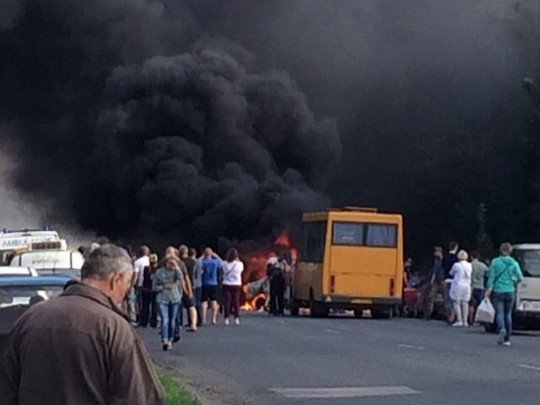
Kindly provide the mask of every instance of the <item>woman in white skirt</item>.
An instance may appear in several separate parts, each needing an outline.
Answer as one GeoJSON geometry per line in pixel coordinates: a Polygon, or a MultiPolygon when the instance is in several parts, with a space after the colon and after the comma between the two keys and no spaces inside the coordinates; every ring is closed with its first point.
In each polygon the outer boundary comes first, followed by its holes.
{"type": "Polygon", "coordinates": [[[464,250],[460,250],[457,255],[458,261],[451,268],[450,273],[453,277],[450,292],[450,298],[452,299],[457,321],[452,326],[468,326],[467,321],[468,319],[469,303],[471,296],[471,283],[472,265],[468,261],[468,253],[464,250]]]}

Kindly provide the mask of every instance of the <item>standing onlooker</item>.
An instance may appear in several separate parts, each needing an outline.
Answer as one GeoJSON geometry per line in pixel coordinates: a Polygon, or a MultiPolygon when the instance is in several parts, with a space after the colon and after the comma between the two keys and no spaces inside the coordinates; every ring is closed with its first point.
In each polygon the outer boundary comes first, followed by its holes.
{"type": "Polygon", "coordinates": [[[498,334],[498,343],[507,346],[511,346],[510,339],[512,331],[512,313],[515,297],[516,285],[520,283],[523,279],[522,271],[517,261],[511,257],[512,247],[510,243],[502,243],[500,247],[501,255],[491,262],[485,297],[490,298],[493,291],[493,301],[496,311],[496,319],[498,334]]]}
{"type": "Polygon", "coordinates": [[[471,296],[471,279],[472,267],[468,261],[468,253],[464,250],[460,250],[457,255],[458,262],[454,263],[450,271],[450,275],[453,276],[450,292],[450,297],[453,301],[455,314],[457,319],[453,326],[468,326],[467,322],[468,320],[469,303],[471,296]]]}
{"type": "Polygon", "coordinates": [[[269,258],[267,264],[267,273],[270,283],[270,310],[269,315],[279,316],[284,314],[284,296],[285,280],[284,267],[281,258],[279,259],[275,256],[269,258]]]}
{"type": "Polygon", "coordinates": [[[484,294],[486,281],[488,273],[488,267],[484,263],[480,261],[479,253],[476,251],[472,251],[470,254],[472,261],[471,263],[472,267],[472,298],[470,303],[469,324],[474,324],[474,316],[476,309],[484,298],[484,294]]]}
{"type": "Polygon", "coordinates": [[[150,265],[148,258],[150,254],[150,249],[148,246],[142,245],[137,254],[137,258],[133,264],[134,268],[132,287],[129,294],[129,314],[132,324],[136,326],[139,319],[141,304],[141,289],[144,277],[144,269],[150,265]]]}
{"type": "Polygon", "coordinates": [[[159,306],[161,321],[161,335],[163,343],[163,351],[172,348],[172,341],[177,319],[177,315],[182,297],[182,293],[185,288],[185,284],[183,276],[179,266],[179,259],[174,256],[167,256],[164,261],[164,267],[159,268],[156,272],[153,282],[153,289],[157,294],[157,302],[159,306]]]}
{"type": "Polygon", "coordinates": [[[197,313],[197,326],[200,327],[202,323],[202,266],[201,261],[197,259],[197,252],[195,248],[189,248],[188,255],[190,260],[194,263],[193,270],[193,283],[196,309],[197,313]]]}
{"type": "Polygon", "coordinates": [[[142,306],[142,296],[141,292],[144,280],[145,271],[149,268],[150,264],[149,259],[150,251],[149,246],[143,245],[139,247],[137,258],[134,262],[134,285],[130,297],[130,309],[132,321],[140,321],[141,310],[142,306]]]}
{"type": "Polygon", "coordinates": [[[202,323],[206,325],[206,320],[208,308],[208,304],[210,304],[212,315],[212,324],[217,325],[218,307],[218,300],[217,302],[219,280],[221,265],[221,261],[217,255],[213,252],[211,248],[207,247],[204,251],[201,261],[202,271],[202,323]]]}
{"type": "Polygon", "coordinates": [[[189,289],[191,292],[190,296],[185,295],[183,302],[184,306],[187,310],[189,330],[191,332],[197,332],[197,299],[195,289],[195,285],[194,272],[197,262],[196,258],[189,255],[189,250],[186,246],[182,245],[179,249],[180,255],[180,259],[184,264],[187,274],[187,278],[189,281],[189,289]]]}
{"type": "MultiPolygon", "coordinates": [[[[197,314],[195,304],[193,272],[195,265],[195,260],[189,258],[188,251],[188,247],[182,244],[179,248],[179,252],[183,274],[186,281],[186,286],[188,293],[183,296],[182,304],[187,312],[189,331],[193,332],[197,331],[197,314]]],[[[183,326],[183,308],[180,308],[179,327],[183,326]]]]}
{"type": "Polygon", "coordinates": [[[422,310],[424,319],[428,320],[432,318],[435,302],[438,292],[444,288],[444,271],[442,267],[443,251],[442,247],[436,245],[433,250],[433,263],[430,274],[428,275],[429,279],[424,280],[421,290],[422,310]]]}
{"type": "Polygon", "coordinates": [[[239,326],[239,317],[240,297],[242,289],[242,273],[244,269],[244,265],[239,259],[239,255],[237,249],[230,249],[226,258],[222,265],[223,275],[223,283],[225,300],[224,311],[225,324],[229,326],[229,316],[231,312],[235,319],[235,324],[239,326]]]}
{"type": "Polygon", "coordinates": [[[57,298],[45,301],[31,307],[19,318],[0,364],[0,396],[3,405],[28,404],[163,404],[164,393],[150,357],[143,343],[120,308],[120,304],[131,286],[133,267],[131,259],[123,249],[113,245],[103,245],[90,252],[81,269],[82,282],[71,285],[57,298]]]}
{"type": "Polygon", "coordinates": [[[452,276],[450,273],[452,266],[458,261],[457,254],[459,248],[459,244],[457,242],[453,241],[449,243],[449,251],[443,256],[442,263],[442,267],[444,271],[444,301],[445,313],[447,318],[447,322],[451,324],[454,322],[455,317],[452,299],[451,300],[450,294],[450,290],[452,282],[452,276]]]}
{"type": "Polygon", "coordinates": [[[152,328],[157,328],[157,304],[156,299],[157,293],[153,291],[153,280],[157,269],[158,257],[156,254],[150,254],[149,259],[149,266],[144,271],[144,275],[143,284],[140,291],[141,297],[141,302],[140,321],[139,326],[146,327],[149,323],[152,328]]]}

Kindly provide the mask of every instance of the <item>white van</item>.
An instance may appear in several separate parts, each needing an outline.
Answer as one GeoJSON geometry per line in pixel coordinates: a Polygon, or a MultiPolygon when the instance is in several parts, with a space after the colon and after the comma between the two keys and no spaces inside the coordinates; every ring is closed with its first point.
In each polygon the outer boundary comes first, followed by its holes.
{"type": "Polygon", "coordinates": [[[80,278],[80,271],[84,262],[84,257],[80,252],[68,250],[40,250],[36,251],[32,251],[16,254],[9,265],[14,266],[33,267],[39,275],[52,274],[67,275],[80,278]]]}
{"type": "Polygon", "coordinates": [[[514,316],[514,321],[517,327],[531,328],[535,324],[540,324],[540,244],[515,244],[513,248],[512,256],[519,262],[524,278],[517,288],[515,309],[514,316]]]}
{"type": "Polygon", "coordinates": [[[46,230],[30,230],[26,229],[21,231],[10,231],[4,229],[0,234],[0,263],[7,264],[10,256],[20,250],[26,249],[33,243],[59,241],[60,239],[58,234],[56,231],[46,230]]]}

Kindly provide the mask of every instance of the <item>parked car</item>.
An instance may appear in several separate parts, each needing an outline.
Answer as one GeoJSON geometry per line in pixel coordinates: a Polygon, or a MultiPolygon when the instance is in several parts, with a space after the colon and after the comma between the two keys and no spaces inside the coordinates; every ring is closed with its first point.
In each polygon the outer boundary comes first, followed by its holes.
{"type": "Polygon", "coordinates": [[[61,294],[65,285],[70,279],[70,277],[62,276],[42,276],[38,277],[30,276],[13,276],[9,277],[4,277],[0,278],[0,309],[10,306],[17,305],[29,305],[32,299],[39,301],[46,300],[61,294]]]}
{"type": "Polygon", "coordinates": [[[0,266],[0,277],[19,276],[31,276],[35,277],[39,275],[38,274],[34,268],[30,267],[24,267],[4,266],[0,266]]]}
{"type": "Polygon", "coordinates": [[[0,355],[7,340],[16,321],[24,312],[32,304],[55,297],[61,294],[65,285],[71,278],[64,276],[18,276],[0,277],[0,355]]]}

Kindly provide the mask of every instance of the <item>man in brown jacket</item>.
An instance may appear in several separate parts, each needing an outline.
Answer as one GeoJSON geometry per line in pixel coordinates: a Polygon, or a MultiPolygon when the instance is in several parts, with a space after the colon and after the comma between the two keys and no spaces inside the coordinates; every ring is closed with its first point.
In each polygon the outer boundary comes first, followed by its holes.
{"type": "Polygon", "coordinates": [[[146,349],[118,305],[131,287],[133,268],[130,258],[124,250],[113,245],[105,245],[94,250],[86,260],[81,271],[82,282],[69,287],[60,297],[34,305],[24,313],[15,326],[4,360],[0,365],[0,402],[5,405],[18,404],[163,404],[164,393],[146,349]]]}

